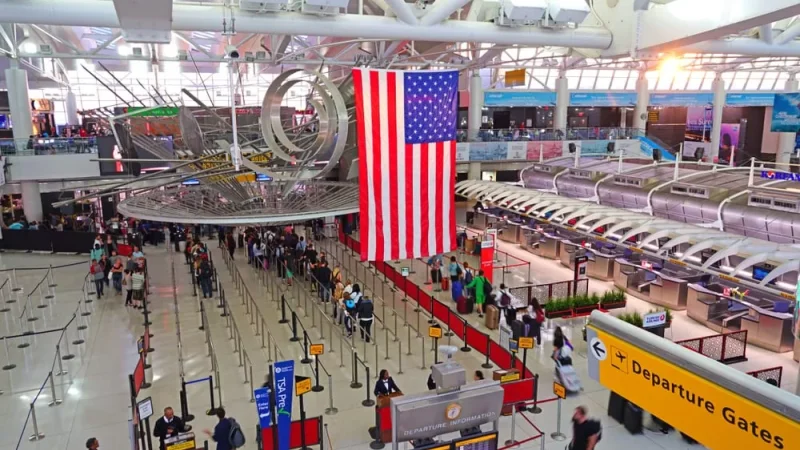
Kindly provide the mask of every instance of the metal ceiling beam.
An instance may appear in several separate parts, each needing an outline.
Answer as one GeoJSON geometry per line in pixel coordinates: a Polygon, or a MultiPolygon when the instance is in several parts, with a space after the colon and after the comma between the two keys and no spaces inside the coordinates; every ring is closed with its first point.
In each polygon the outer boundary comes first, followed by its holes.
{"type": "Polygon", "coordinates": [[[800,43],[794,42],[788,43],[781,45],[778,42],[783,34],[775,38],[772,45],[760,39],[741,37],[722,40],[702,42],[681,48],[680,51],[702,53],[729,54],[737,54],[758,57],[795,57],[800,56],[800,43]]]}
{"type": "MultiPolygon", "coordinates": [[[[472,41],[510,45],[551,46],[561,46],[602,49],[608,47],[612,41],[611,32],[601,28],[551,29],[530,26],[514,27],[501,27],[492,23],[449,20],[434,26],[411,25],[390,17],[348,14],[326,17],[295,13],[256,14],[233,8],[235,14],[237,31],[245,33],[300,34],[351,38],[354,34],[366,39],[411,40],[423,37],[428,41],[445,42],[465,42],[472,41]]],[[[120,28],[112,3],[98,0],[30,0],[23,2],[12,0],[0,0],[3,19],[10,22],[78,26],[88,26],[120,28]]],[[[226,9],[219,5],[174,4],[172,29],[178,31],[200,31],[223,32],[221,18],[226,9]]]]}
{"type": "Polygon", "coordinates": [[[800,34],[800,21],[795,21],[790,27],[785,30],[772,41],[778,45],[783,45],[788,43],[796,39],[800,34]]]}
{"type": "Polygon", "coordinates": [[[646,50],[665,50],[723,38],[736,33],[800,14],[800,3],[795,0],[775,0],[765,1],[741,0],[676,0],[666,5],[655,7],[639,14],[638,28],[645,31],[634,38],[634,48],[639,51],[646,50]]]}

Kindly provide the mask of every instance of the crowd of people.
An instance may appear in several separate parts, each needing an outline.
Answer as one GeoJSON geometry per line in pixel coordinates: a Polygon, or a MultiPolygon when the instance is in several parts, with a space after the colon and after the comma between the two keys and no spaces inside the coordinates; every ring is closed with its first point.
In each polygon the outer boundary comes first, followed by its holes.
{"type": "Polygon", "coordinates": [[[95,287],[95,291],[98,299],[111,293],[106,294],[106,288],[112,289],[115,296],[125,296],[125,305],[138,309],[143,309],[146,292],[146,260],[144,254],[139,246],[118,243],[117,238],[112,234],[102,235],[98,234],[95,239],[90,254],[90,262],[89,273],[95,287]]]}

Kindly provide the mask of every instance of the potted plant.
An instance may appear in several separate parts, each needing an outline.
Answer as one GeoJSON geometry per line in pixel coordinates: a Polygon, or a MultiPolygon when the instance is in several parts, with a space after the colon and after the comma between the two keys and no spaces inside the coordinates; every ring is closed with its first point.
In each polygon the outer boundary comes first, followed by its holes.
{"type": "Polygon", "coordinates": [[[543,306],[546,318],[558,318],[572,315],[572,302],[570,298],[555,299],[555,298],[545,303],[543,306]]]}
{"type": "Polygon", "coordinates": [[[609,310],[613,309],[624,308],[626,305],[626,297],[624,291],[617,289],[605,292],[599,299],[600,307],[605,310],[609,310]]]}
{"type": "Polygon", "coordinates": [[[599,302],[600,298],[596,293],[591,295],[580,295],[573,297],[573,304],[574,314],[577,316],[581,316],[590,314],[594,310],[599,308],[599,302]]]}

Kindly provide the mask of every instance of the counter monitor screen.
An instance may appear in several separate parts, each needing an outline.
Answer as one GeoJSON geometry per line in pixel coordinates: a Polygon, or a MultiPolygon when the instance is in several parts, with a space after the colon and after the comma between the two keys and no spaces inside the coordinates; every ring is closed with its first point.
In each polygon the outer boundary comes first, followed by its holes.
{"type": "Polygon", "coordinates": [[[498,436],[497,431],[456,441],[454,442],[454,450],[497,450],[497,440],[498,436]]]}
{"type": "MultiPolygon", "coordinates": [[[[761,266],[754,266],[753,269],[752,274],[752,278],[756,281],[762,281],[771,271],[771,270],[761,266]]],[[[770,282],[770,283],[774,283],[774,280],[770,282]]]]}

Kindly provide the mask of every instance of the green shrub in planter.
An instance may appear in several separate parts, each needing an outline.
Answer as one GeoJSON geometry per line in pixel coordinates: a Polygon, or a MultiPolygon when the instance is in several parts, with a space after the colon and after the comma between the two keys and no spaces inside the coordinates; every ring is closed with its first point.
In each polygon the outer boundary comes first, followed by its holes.
{"type": "Polygon", "coordinates": [[[600,298],[600,304],[605,305],[621,303],[625,302],[625,293],[619,289],[615,289],[610,291],[605,292],[600,298]]]}
{"type": "Polygon", "coordinates": [[[571,309],[571,302],[569,298],[564,299],[552,299],[544,304],[544,308],[545,312],[550,313],[569,310],[571,309]]]}

